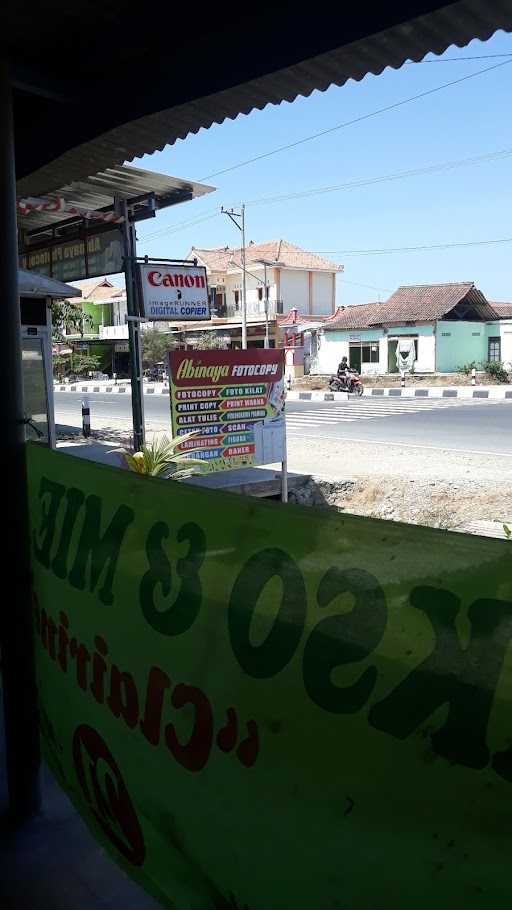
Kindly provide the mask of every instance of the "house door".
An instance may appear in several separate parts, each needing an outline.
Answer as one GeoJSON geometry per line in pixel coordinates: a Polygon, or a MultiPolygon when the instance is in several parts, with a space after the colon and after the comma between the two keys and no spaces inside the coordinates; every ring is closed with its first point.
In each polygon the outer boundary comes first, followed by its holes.
{"type": "Polygon", "coordinates": [[[397,358],[396,360],[397,350],[397,340],[388,340],[388,373],[398,373],[397,358]]]}
{"type": "Polygon", "coordinates": [[[355,344],[350,344],[349,349],[349,363],[350,367],[356,370],[360,375],[361,371],[361,346],[360,342],[355,344]]]}

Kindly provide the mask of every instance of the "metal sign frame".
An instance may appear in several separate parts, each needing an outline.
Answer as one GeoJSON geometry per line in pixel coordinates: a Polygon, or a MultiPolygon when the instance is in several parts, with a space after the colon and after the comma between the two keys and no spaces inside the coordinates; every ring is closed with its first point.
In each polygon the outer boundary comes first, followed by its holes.
{"type": "Polygon", "coordinates": [[[134,257],[134,261],[138,287],[139,307],[139,314],[143,319],[156,322],[176,321],[185,322],[189,321],[194,323],[204,321],[208,321],[211,317],[211,303],[207,276],[206,267],[199,266],[197,258],[192,259],[176,259],[146,256],[142,257],[134,257]],[[141,266],[150,266],[154,264],[157,265],[178,266],[185,268],[204,268],[207,303],[208,307],[208,314],[203,317],[199,317],[192,319],[180,316],[176,316],[162,317],[153,319],[145,314],[144,297],[142,282],[141,266]]]}

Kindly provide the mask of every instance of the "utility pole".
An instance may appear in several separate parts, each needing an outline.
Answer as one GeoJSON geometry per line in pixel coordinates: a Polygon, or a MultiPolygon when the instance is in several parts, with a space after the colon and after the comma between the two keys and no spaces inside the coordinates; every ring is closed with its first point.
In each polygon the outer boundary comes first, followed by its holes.
{"type": "Polygon", "coordinates": [[[269,288],[267,278],[267,266],[274,267],[279,265],[278,260],[268,260],[263,258],[255,260],[258,263],[263,265],[264,269],[264,289],[265,299],[264,307],[265,313],[265,337],[264,346],[266,349],[270,348],[269,325],[269,288]]]}
{"type": "Polygon", "coordinates": [[[228,211],[222,207],[220,212],[227,215],[241,232],[241,255],[242,277],[242,349],[247,349],[247,317],[246,258],[245,225],[245,204],[242,204],[240,212],[236,212],[232,209],[228,211]]]}

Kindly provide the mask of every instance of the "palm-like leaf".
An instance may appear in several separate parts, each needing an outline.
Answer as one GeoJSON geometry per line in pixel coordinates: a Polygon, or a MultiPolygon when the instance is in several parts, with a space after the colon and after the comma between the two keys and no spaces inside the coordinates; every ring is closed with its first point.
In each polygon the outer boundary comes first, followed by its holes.
{"type": "Polygon", "coordinates": [[[177,480],[182,480],[194,474],[207,472],[207,466],[201,459],[193,458],[194,449],[184,452],[178,451],[178,446],[199,434],[195,432],[191,432],[178,437],[170,439],[164,436],[160,439],[154,438],[152,442],[133,455],[125,453],[124,457],[128,468],[134,472],[148,476],[155,476],[166,479],[171,478],[177,480]]]}

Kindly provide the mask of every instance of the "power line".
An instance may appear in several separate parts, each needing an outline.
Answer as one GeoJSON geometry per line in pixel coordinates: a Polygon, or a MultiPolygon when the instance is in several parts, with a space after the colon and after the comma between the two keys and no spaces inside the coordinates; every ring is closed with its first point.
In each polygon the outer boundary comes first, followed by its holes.
{"type": "Polygon", "coordinates": [[[355,188],[368,186],[384,182],[431,174],[443,171],[448,171],[462,167],[484,162],[503,159],[512,155],[512,148],[506,148],[497,151],[467,158],[437,164],[409,170],[392,173],[371,178],[365,178],[340,184],[323,186],[293,193],[260,197],[248,201],[247,205],[254,206],[278,203],[297,199],[355,188]]]}
{"type": "Polygon", "coordinates": [[[192,219],[189,219],[166,227],[142,237],[138,238],[141,241],[146,241],[153,240],[161,236],[174,233],[212,219],[219,215],[219,209],[214,209],[202,214],[192,219]]]}
{"type": "MultiPolygon", "coordinates": [[[[351,255],[358,256],[391,254],[398,253],[419,252],[433,250],[440,250],[458,247],[470,247],[497,244],[503,244],[512,242],[512,238],[500,238],[500,239],[460,242],[455,242],[407,247],[355,250],[343,249],[345,250],[317,250],[311,252],[317,255],[342,255],[346,256],[351,255]]],[[[289,255],[289,250],[286,254],[289,255]]]]}
{"type": "MultiPolygon", "coordinates": [[[[512,148],[506,148],[492,152],[457,160],[449,161],[414,169],[368,178],[364,178],[340,184],[314,188],[298,192],[273,196],[258,197],[246,203],[247,206],[255,206],[280,203],[297,199],[357,188],[419,176],[428,175],[481,163],[501,160],[512,155],[512,148]]],[[[140,238],[142,242],[150,241],[200,224],[218,216],[220,210],[216,208],[207,211],[197,216],[161,229],[140,238]]]]}
{"type": "Polygon", "coordinates": [[[282,152],[299,146],[313,140],[367,120],[373,117],[399,108],[414,101],[430,96],[447,88],[454,86],[512,63],[512,59],[507,59],[491,66],[471,73],[459,78],[422,92],[353,119],[323,130],[256,156],[199,178],[200,181],[208,180],[235,170],[282,152]]]}
{"type": "Polygon", "coordinates": [[[341,283],[378,291],[381,291],[391,293],[391,289],[371,285],[365,284],[358,282],[351,281],[344,279],[339,279],[341,283]]]}
{"type": "MultiPolygon", "coordinates": [[[[511,154],[512,150],[506,149],[502,151],[459,161],[445,163],[411,171],[402,172],[350,183],[311,189],[303,192],[270,197],[262,197],[248,202],[247,205],[260,205],[271,204],[312,195],[338,191],[345,189],[435,172],[439,170],[449,169],[481,161],[497,159],[511,154]]],[[[512,62],[509,58],[500,63],[444,84],[360,117],[296,141],[222,170],[199,179],[204,180],[226,173],[335,131],[363,121],[377,115],[396,108],[500,67],[512,62]]],[[[216,217],[220,212],[216,209],[196,217],[159,230],[140,238],[141,242],[150,241],[200,224],[216,217]]],[[[505,56],[512,57],[512,53],[462,58],[444,58],[448,61],[462,59],[485,59],[505,56]]],[[[444,62],[432,60],[419,63],[444,62]]]]}
{"type": "Polygon", "coordinates": [[[489,59],[494,59],[512,57],[512,53],[500,53],[498,54],[489,54],[453,57],[441,57],[437,59],[432,59],[416,61],[411,60],[405,61],[405,65],[432,64],[450,62],[471,61],[489,59]]]}

